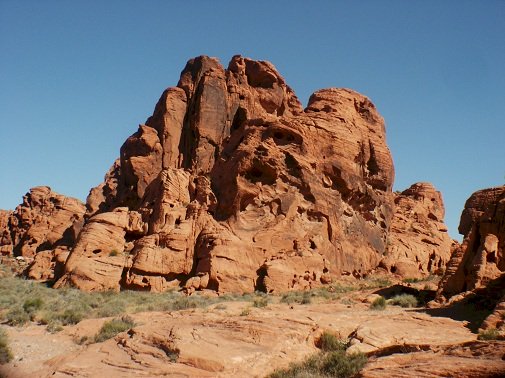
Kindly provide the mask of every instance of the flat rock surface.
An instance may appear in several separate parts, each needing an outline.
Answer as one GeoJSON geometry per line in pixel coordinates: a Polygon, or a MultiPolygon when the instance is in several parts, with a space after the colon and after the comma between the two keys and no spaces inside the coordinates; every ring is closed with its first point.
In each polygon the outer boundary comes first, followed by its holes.
{"type": "Polygon", "coordinates": [[[78,345],[73,341],[93,337],[106,319],[90,319],[73,326],[67,326],[62,332],[53,335],[46,332],[43,326],[32,325],[24,328],[7,328],[15,358],[12,362],[0,368],[0,372],[9,377],[109,377],[152,376],[188,377],[263,377],[277,368],[285,367],[294,361],[300,361],[317,350],[314,344],[320,334],[327,329],[344,338],[356,339],[352,348],[364,347],[371,357],[364,376],[375,377],[385,373],[392,377],[421,376],[460,376],[459,371],[476,371],[482,366],[488,366],[489,371],[505,368],[501,357],[505,350],[503,343],[495,342],[492,353],[486,352],[488,343],[476,342],[476,336],[467,329],[464,323],[441,317],[436,319],[422,312],[391,306],[382,311],[371,311],[366,303],[352,302],[352,298],[344,303],[327,303],[303,305],[271,304],[263,308],[256,308],[249,302],[225,302],[205,308],[168,312],[156,312],[133,314],[137,325],[132,329],[102,343],[78,345]],[[457,345],[468,345],[458,350],[457,345]]]}

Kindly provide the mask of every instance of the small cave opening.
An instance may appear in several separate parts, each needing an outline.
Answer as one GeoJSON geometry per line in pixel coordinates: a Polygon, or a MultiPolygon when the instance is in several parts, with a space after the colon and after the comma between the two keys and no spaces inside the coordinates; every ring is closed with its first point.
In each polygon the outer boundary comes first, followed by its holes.
{"type": "Polygon", "coordinates": [[[264,164],[257,159],[253,163],[252,167],[248,170],[245,176],[246,179],[253,183],[260,182],[265,185],[272,185],[276,182],[277,178],[276,172],[274,168],[268,165],[264,164]]]}
{"type": "Polygon", "coordinates": [[[238,107],[237,111],[236,111],[232,122],[231,131],[232,132],[239,129],[246,123],[247,119],[247,114],[245,109],[241,107],[238,107]]]}
{"type": "Polygon", "coordinates": [[[317,247],[314,241],[312,239],[308,241],[310,242],[310,248],[314,250],[318,248],[317,247]]]}
{"type": "Polygon", "coordinates": [[[102,250],[100,249],[96,249],[91,252],[94,254],[98,254],[102,252],[102,250]]]}
{"type": "Polygon", "coordinates": [[[368,170],[371,175],[377,175],[380,171],[375,152],[374,146],[370,143],[369,144],[370,158],[368,159],[367,164],[367,168],[368,170]]]}

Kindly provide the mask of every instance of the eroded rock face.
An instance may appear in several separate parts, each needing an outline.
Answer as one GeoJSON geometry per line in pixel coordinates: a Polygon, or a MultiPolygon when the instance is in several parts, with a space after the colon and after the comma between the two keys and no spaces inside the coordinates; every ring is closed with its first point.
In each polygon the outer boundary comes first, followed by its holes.
{"type": "Polygon", "coordinates": [[[448,264],[446,273],[440,285],[439,296],[450,297],[456,294],[487,286],[490,282],[499,279],[505,271],[505,186],[476,191],[467,201],[460,220],[459,231],[465,236],[462,245],[454,251],[448,264]]]}
{"type": "MultiPolygon", "coordinates": [[[[182,72],[178,85],[164,91],[152,115],[121,147],[120,156],[106,175],[104,183],[91,190],[87,202],[86,223],[67,262],[64,275],[56,286],[70,284],[86,290],[97,290],[125,288],[158,291],[182,285],[188,291],[210,289],[222,292],[277,291],[308,288],[330,282],[334,276],[345,274],[360,277],[378,266],[381,261],[392,267],[394,262],[384,260],[389,230],[395,207],[392,189],[394,173],[391,155],[386,143],[384,121],[368,98],[348,89],[324,89],[313,93],[305,110],[272,64],[235,56],[225,70],[216,59],[202,56],[189,61],[182,72]]],[[[394,251],[394,256],[406,254],[406,259],[420,259],[413,266],[416,273],[426,274],[435,271],[447,258],[444,254],[433,256],[433,250],[446,248],[448,241],[443,224],[443,207],[439,193],[425,183],[398,197],[396,231],[400,235],[403,224],[418,225],[418,231],[402,234],[398,239],[412,238],[405,246],[394,251]],[[415,221],[407,220],[411,206],[419,216],[415,221]]]]}
{"type": "Polygon", "coordinates": [[[34,258],[40,251],[53,250],[58,247],[64,248],[72,246],[82,225],[85,207],[79,200],[61,195],[54,192],[46,186],[32,188],[23,198],[23,202],[12,212],[0,212],[0,225],[2,254],[11,254],[29,259],[34,258]]]}
{"type": "Polygon", "coordinates": [[[8,256],[12,254],[12,239],[10,234],[9,223],[10,216],[12,215],[12,211],[0,210],[0,256],[8,256]]]}
{"type": "Polygon", "coordinates": [[[188,291],[207,288],[220,291],[286,290],[313,286],[330,281],[332,275],[349,274],[361,275],[378,265],[385,247],[386,235],[393,212],[392,188],[394,173],[391,155],[386,144],[384,123],[374,106],[366,97],[347,89],[324,89],[313,94],[305,110],[272,64],[235,56],[225,70],[216,59],[203,56],[188,61],[177,87],[167,89],[159,100],[151,117],[122,145],[120,158],[113,166],[100,186],[91,190],[87,203],[87,221],[67,262],[65,273],[58,286],[68,283],[86,290],[118,289],[122,287],[158,291],[183,283],[188,291]],[[134,216],[140,226],[132,232],[122,221],[104,222],[103,217],[116,217],[118,207],[125,218],[134,216]]]}
{"type": "Polygon", "coordinates": [[[429,183],[416,183],[406,190],[394,195],[395,210],[388,238],[388,246],[385,257],[380,264],[391,272],[406,277],[416,278],[430,274],[439,274],[445,267],[450,257],[451,247],[454,243],[449,236],[444,221],[445,212],[441,194],[429,183]]]}

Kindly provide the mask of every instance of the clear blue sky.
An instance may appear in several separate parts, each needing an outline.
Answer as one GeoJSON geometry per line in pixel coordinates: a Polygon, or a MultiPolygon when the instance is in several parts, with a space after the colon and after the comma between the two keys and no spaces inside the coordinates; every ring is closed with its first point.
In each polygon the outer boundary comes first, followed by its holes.
{"type": "Polygon", "coordinates": [[[395,190],[403,190],[416,181],[430,181],[442,192],[446,205],[446,219],[451,235],[456,238],[460,213],[468,196],[477,189],[505,184],[505,1],[377,1],[128,1],[0,0],[0,208],[13,209],[31,186],[48,185],[58,192],[85,200],[90,188],[100,183],[106,171],[118,155],[121,144],[151,113],[164,88],[175,85],[187,59],[202,54],[218,57],[225,66],[234,54],[272,61],[305,105],[312,91],[326,87],[351,87],[370,97],[386,120],[388,142],[394,158],[396,173],[395,190]]]}

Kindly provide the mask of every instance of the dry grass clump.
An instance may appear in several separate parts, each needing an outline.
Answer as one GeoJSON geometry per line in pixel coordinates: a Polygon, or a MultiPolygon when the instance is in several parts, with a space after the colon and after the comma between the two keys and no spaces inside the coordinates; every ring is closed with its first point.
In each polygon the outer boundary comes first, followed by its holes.
{"type": "Polygon", "coordinates": [[[122,317],[113,319],[104,323],[99,331],[94,338],[94,342],[102,342],[109,339],[114,337],[120,333],[128,330],[135,326],[135,322],[131,317],[127,316],[122,317]]]}
{"type": "Polygon", "coordinates": [[[494,328],[490,328],[490,329],[483,330],[479,332],[478,339],[479,340],[496,340],[500,338],[500,331],[494,328]]]}
{"type": "Polygon", "coordinates": [[[370,305],[370,309],[373,310],[383,310],[386,308],[387,304],[387,302],[385,298],[381,296],[380,296],[374,300],[370,305]]]}
{"type": "Polygon", "coordinates": [[[395,296],[388,300],[388,304],[390,304],[400,306],[405,308],[416,307],[417,307],[418,303],[418,301],[416,297],[412,295],[408,294],[401,294],[395,296]]]}

